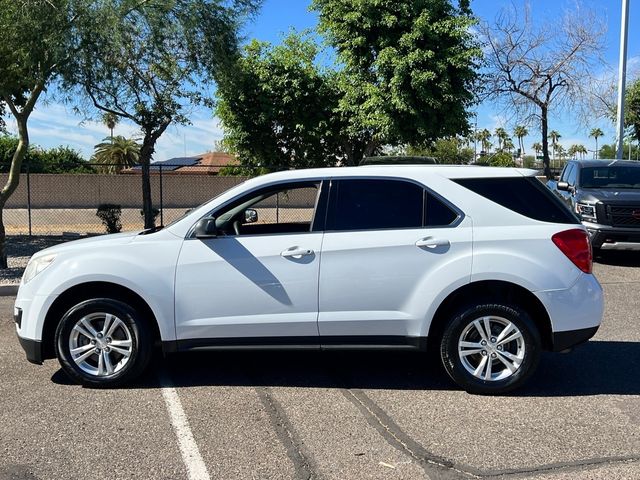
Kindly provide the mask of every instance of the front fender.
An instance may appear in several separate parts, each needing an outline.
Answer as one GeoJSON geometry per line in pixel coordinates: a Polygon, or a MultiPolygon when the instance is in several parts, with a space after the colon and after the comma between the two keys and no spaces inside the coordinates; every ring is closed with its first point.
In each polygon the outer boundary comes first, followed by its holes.
{"type": "MultiPolygon", "coordinates": [[[[180,246],[180,242],[153,242],[153,248],[146,242],[136,242],[125,245],[104,248],[98,252],[94,249],[83,249],[61,252],[52,265],[21,289],[22,296],[43,297],[50,299],[49,306],[56,297],[73,287],[92,282],[104,282],[116,284],[125,287],[139,295],[150,307],[157,321],[162,340],[175,340],[174,303],[174,291],[175,269],[180,246]]],[[[47,311],[43,309],[37,316],[35,331],[41,333],[47,311]]]]}

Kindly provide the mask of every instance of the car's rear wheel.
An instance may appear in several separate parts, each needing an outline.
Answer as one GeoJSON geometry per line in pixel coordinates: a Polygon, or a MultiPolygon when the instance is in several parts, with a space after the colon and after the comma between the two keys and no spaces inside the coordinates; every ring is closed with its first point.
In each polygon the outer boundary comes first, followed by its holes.
{"type": "Polygon", "coordinates": [[[63,369],[74,381],[89,386],[116,386],[133,380],[146,368],[151,356],[151,340],[150,331],[145,320],[133,307],[114,299],[101,298],[86,300],[71,308],[63,317],[57,328],[55,340],[56,354],[63,369]]]}
{"type": "Polygon", "coordinates": [[[539,360],[541,345],[539,332],[526,311],[517,306],[502,304],[485,304],[463,308],[455,315],[447,326],[441,340],[441,358],[446,371],[453,380],[470,393],[489,394],[498,394],[507,392],[521,386],[536,368],[539,360]]]}

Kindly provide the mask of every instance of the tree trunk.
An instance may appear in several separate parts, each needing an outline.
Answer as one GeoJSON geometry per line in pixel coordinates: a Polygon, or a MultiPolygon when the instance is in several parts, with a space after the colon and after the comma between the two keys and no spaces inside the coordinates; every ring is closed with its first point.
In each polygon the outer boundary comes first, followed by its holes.
{"type": "Polygon", "coordinates": [[[150,162],[155,150],[155,144],[160,137],[169,125],[171,121],[160,124],[155,130],[152,128],[143,128],[144,136],[139,158],[142,169],[142,184],[143,204],[144,226],[145,229],[151,228],[155,226],[155,221],[153,213],[153,207],[151,194],[150,175],[150,162]]]}
{"type": "Polygon", "coordinates": [[[140,161],[142,169],[142,200],[144,220],[144,228],[147,229],[155,226],[155,222],[153,216],[153,207],[151,194],[150,177],[150,162],[155,149],[155,141],[153,134],[145,134],[140,152],[140,161]]]}
{"type": "Polygon", "coordinates": [[[542,141],[542,148],[543,158],[544,174],[548,179],[552,179],[553,177],[550,167],[549,149],[548,140],[548,111],[547,107],[541,107],[541,119],[542,141]]]}
{"type": "Polygon", "coordinates": [[[6,202],[16,189],[19,183],[22,162],[28,150],[29,144],[29,139],[27,127],[27,116],[21,115],[17,115],[16,120],[18,131],[19,139],[17,148],[13,155],[6,184],[4,186],[0,192],[0,269],[4,269],[8,268],[6,247],[6,234],[3,219],[3,212],[6,202]]]}

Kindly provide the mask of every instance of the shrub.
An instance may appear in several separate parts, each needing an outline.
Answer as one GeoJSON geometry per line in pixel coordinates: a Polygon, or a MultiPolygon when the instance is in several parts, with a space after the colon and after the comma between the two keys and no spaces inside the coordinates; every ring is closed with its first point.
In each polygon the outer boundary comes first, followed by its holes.
{"type": "Polygon", "coordinates": [[[489,165],[497,167],[514,167],[515,165],[512,155],[506,152],[499,152],[491,156],[489,160],[489,165]]]}
{"type": "MultiPolygon", "coordinates": [[[[160,213],[160,210],[157,208],[152,208],[152,213],[154,226],[155,225],[156,221],[157,218],[160,213]]],[[[142,210],[139,211],[142,218],[144,219],[144,210],[140,209],[142,210]]]]}
{"type": "Polygon", "coordinates": [[[121,221],[120,219],[122,211],[120,205],[108,204],[102,204],[98,206],[96,214],[101,220],[102,223],[106,228],[107,233],[117,233],[121,231],[122,227],[121,221]]]}

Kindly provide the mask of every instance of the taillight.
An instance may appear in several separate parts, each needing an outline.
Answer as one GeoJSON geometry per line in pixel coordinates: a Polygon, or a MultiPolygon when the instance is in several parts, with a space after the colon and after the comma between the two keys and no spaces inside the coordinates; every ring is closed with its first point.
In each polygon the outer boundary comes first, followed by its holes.
{"type": "Polygon", "coordinates": [[[552,241],[580,270],[586,273],[592,273],[592,251],[589,237],[586,231],[579,229],[572,229],[557,233],[552,236],[552,241]]]}

